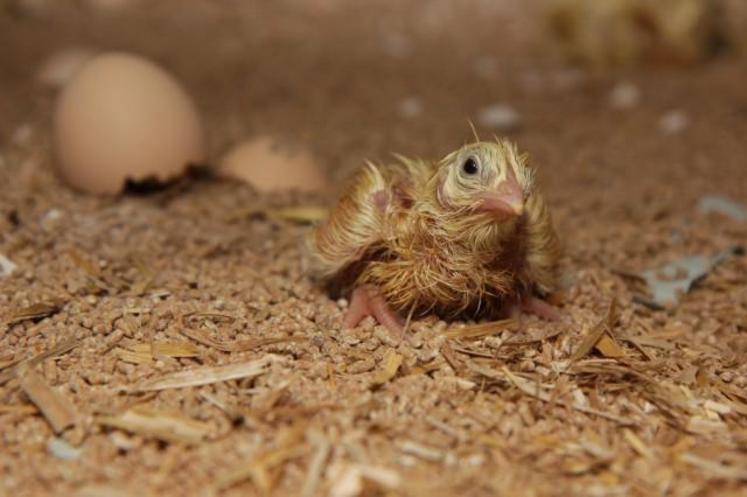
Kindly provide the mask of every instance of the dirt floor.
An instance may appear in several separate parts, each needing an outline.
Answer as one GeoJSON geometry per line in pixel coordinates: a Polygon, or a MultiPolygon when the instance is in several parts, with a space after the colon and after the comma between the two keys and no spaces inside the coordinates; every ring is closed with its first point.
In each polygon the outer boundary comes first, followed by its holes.
{"type": "Polygon", "coordinates": [[[301,1],[257,2],[161,1],[127,10],[94,10],[86,2],[0,1],[0,254],[17,266],[0,283],[0,495],[163,496],[192,495],[495,495],[664,496],[746,495],[747,474],[747,258],[727,257],[674,306],[658,310],[642,303],[640,272],[689,255],[712,256],[747,242],[747,221],[697,208],[704,194],[717,194],[747,206],[747,63],[729,56],[692,68],[655,68],[601,73],[564,67],[547,53],[532,2],[369,2],[301,1]],[[300,241],[308,226],[256,214],[271,207],[328,205],[337,193],[260,195],[245,185],[195,176],[153,193],[97,198],[73,192],[55,177],[48,144],[54,95],[33,80],[40,61],[56,50],[70,45],[131,50],[154,58],[175,73],[197,100],[208,127],[213,159],[234,141],[257,134],[275,134],[310,148],[334,179],[343,178],[366,159],[389,160],[392,152],[435,159],[471,139],[470,118],[484,137],[495,131],[480,123],[480,109],[505,102],[521,115],[521,126],[507,134],[531,155],[565,247],[562,311],[568,319],[553,324],[527,316],[520,331],[419,319],[402,343],[368,320],[352,332],[339,329],[346,302],[330,300],[303,272],[300,241]],[[640,100],[623,109],[610,104],[614,87],[628,81],[640,91],[640,100]],[[215,383],[173,389],[162,382],[178,371],[190,371],[187,382],[208,378],[215,383]]]}

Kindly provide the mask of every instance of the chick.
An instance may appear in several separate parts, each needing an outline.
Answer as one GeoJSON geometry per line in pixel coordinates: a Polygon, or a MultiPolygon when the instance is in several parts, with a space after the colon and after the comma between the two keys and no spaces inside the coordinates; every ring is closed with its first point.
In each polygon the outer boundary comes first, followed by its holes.
{"type": "Polygon", "coordinates": [[[599,67],[634,64],[643,62],[689,64],[701,61],[713,55],[720,45],[726,42],[723,31],[718,25],[721,0],[553,0],[549,12],[549,27],[564,54],[573,60],[599,67]]]}
{"type": "Polygon", "coordinates": [[[544,200],[536,189],[533,170],[528,167],[526,158],[508,141],[497,139],[493,142],[478,142],[464,146],[435,163],[398,157],[399,162],[383,166],[368,164],[353,177],[352,183],[328,218],[311,231],[308,238],[309,266],[315,276],[327,282],[333,291],[353,294],[343,325],[347,328],[354,327],[367,315],[371,315],[392,332],[403,333],[403,315],[434,313],[447,319],[459,317],[491,317],[503,312],[514,315],[523,310],[551,319],[558,318],[558,311],[534,295],[546,295],[556,288],[560,245],[544,200]]]}

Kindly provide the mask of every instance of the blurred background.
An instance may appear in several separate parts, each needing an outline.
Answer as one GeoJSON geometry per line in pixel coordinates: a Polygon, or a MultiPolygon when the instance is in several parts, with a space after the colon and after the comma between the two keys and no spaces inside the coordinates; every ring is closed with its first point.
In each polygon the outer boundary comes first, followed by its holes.
{"type": "Polygon", "coordinates": [[[412,495],[522,495],[707,495],[715,486],[741,496],[744,479],[744,404],[724,400],[743,398],[747,382],[745,257],[729,257],[690,295],[669,311],[645,307],[633,295],[644,271],[693,255],[720,258],[744,241],[747,198],[747,0],[0,0],[0,313],[0,363],[6,368],[76,337],[79,348],[43,363],[40,375],[79,410],[84,421],[57,435],[13,380],[0,384],[0,481],[15,495],[95,488],[80,496],[181,495],[199,488],[222,494],[299,495],[314,453],[288,451],[289,444],[304,444],[306,424],[335,443],[330,459],[348,472],[324,472],[319,492],[341,487],[340,495],[412,495]],[[539,337],[501,348],[508,334],[467,342],[456,364],[495,359],[533,382],[549,382],[568,401],[638,417],[634,435],[614,420],[572,413],[563,402],[533,400],[508,383],[459,368],[441,352],[446,323],[416,329],[421,345],[399,347],[409,372],[382,388],[368,389],[388,344],[365,330],[349,339],[337,332],[343,307],[310,283],[303,270],[301,240],[320,207],[333,203],[346,177],[365,160],[389,161],[394,153],[434,160],[473,139],[507,135],[529,154],[567,252],[562,264],[567,297],[562,309],[574,317],[573,327],[533,322],[539,337]],[[267,352],[283,354],[289,363],[251,384],[221,384],[213,390],[184,389],[145,395],[129,391],[133,384],[184,367],[252,359],[267,352]],[[637,370],[591,351],[590,369],[571,378],[555,368],[607,314],[611,301],[620,302],[620,335],[648,338],[643,355],[624,342],[637,370]],[[139,76],[104,85],[115,106],[72,90],[93,56],[112,51],[132,53],[162,68],[138,65],[139,76]],[[187,449],[163,436],[162,411],[204,422],[199,443],[187,449]],[[118,128],[69,120],[59,108],[103,113],[103,122],[132,112],[145,118],[131,126],[134,146],[118,128]],[[148,407],[161,428],[120,429],[92,419],[100,414],[126,416],[134,404],[148,407]],[[86,182],[155,136],[154,160],[138,156],[104,186],[86,182]],[[189,145],[169,156],[176,167],[161,176],[158,140],[183,127],[189,145]],[[151,357],[153,340],[191,345],[189,357],[151,357]],[[207,340],[195,344],[183,336],[184,317],[197,314],[207,340]],[[141,77],[174,91],[153,97],[129,84],[141,77]],[[152,195],[117,195],[126,184],[155,178],[169,185],[129,190],[152,195]],[[246,474],[247,460],[256,453],[265,456],[261,473],[246,474]],[[438,449],[430,452],[397,445],[404,436],[438,449]],[[360,474],[360,460],[396,471],[360,474]],[[248,337],[270,345],[234,350],[248,337]],[[676,460],[674,451],[701,450],[696,458],[676,460]],[[133,179],[127,167],[153,166],[133,179]],[[271,209],[302,207],[284,218],[271,209]],[[423,422],[425,412],[439,417],[433,426],[423,422]],[[188,162],[199,171],[181,175],[188,162]],[[148,104],[128,106],[130,96],[148,104]]]}

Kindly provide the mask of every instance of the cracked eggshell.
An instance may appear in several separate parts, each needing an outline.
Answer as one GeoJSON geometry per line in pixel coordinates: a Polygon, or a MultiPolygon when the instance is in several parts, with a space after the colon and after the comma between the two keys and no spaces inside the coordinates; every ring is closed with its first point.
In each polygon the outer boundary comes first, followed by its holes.
{"type": "Polygon", "coordinates": [[[54,120],[54,140],[57,166],[60,174],[67,183],[78,190],[100,194],[114,194],[121,191],[128,180],[165,182],[182,174],[189,164],[199,163],[205,159],[205,140],[202,126],[195,104],[176,79],[157,65],[142,57],[124,53],[107,53],[94,58],[83,67],[64,88],[57,101],[54,120]]]}
{"type": "Polygon", "coordinates": [[[323,190],[327,183],[327,178],[312,155],[304,149],[288,146],[269,136],[261,136],[256,138],[238,143],[229,150],[222,159],[216,171],[217,175],[226,178],[241,180],[264,192],[295,190],[308,192],[323,190]]]}

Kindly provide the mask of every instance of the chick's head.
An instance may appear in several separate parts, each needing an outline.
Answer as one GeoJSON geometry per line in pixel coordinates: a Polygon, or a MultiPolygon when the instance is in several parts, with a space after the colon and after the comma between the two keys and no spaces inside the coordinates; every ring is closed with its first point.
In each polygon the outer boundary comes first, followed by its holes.
{"type": "Polygon", "coordinates": [[[437,198],[443,208],[453,210],[487,214],[498,220],[509,220],[521,217],[524,211],[524,204],[533,186],[533,172],[526,164],[526,158],[518,153],[515,146],[507,141],[497,140],[493,142],[478,142],[466,145],[445,157],[441,160],[438,173],[437,198]]]}

